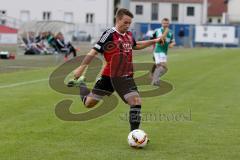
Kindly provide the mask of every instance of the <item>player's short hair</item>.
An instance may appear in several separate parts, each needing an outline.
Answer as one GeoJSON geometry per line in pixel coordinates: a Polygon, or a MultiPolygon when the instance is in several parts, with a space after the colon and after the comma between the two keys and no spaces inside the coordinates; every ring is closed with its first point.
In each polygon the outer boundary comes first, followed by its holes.
{"type": "Polygon", "coordinates": [[[123,8],[119,8],[121,9],[118,9],[116,13],[115,18],[121,19],[124,15],[126,15],[132,18],[134,18],[133,14],[127,9],[123,8]]]}
{"type": "Polygon", "coordinates": [[[167,18],[163,18],[162,21],[169,21],[169,19],[167,18]]]}

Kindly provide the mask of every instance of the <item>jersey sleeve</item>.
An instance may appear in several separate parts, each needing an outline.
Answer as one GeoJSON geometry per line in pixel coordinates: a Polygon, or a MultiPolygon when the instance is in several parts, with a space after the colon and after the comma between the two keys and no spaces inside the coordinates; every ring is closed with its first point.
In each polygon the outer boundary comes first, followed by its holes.
{"type": "Polygon", "coordinates": [[[154,32],[150,38],[151,39],[156,39],[157,37],[157,31],[154,31],[154,32]]]}
{"type": "Polygon", "coordinates": [[[113,36],[112,35],[113,31],[110,29],[108,30],[106,30],[102,35],[98,42],[94,45],[93,49],[100,53],[104,53],[104,47],[108,42],[112,41],[113,37],[112,39],[113,36]]]}

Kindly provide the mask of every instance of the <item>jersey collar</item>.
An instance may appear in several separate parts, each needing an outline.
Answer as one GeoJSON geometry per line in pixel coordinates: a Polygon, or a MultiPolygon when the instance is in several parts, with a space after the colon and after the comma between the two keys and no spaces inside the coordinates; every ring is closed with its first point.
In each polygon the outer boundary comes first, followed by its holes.
{"type": "Polygon", "coordinates": [[[115,27],[111,28],[119,34],[123,36],[127,33],[120,33],[115,27]]]}

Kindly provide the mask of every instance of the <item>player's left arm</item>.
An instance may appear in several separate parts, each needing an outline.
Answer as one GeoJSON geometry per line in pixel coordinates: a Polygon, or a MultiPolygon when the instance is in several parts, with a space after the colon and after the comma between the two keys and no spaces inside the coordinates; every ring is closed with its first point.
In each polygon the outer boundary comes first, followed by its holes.
{"type": "Polygon", "coordinates": [[[150,46],[156,43],[161,41],[161,39],[160,38],[156,38],[156,39],[149,40],[141,41],[136,42],[136,45],[134,46],[133,47],[134,50],[140,50],[150,46]]]}
{"type": "Polygon", "coordinates": [[[140,50],[148,47],[156,43],[159,43],[164,44],[165,40],[166,37],[169,31],[169,30],[167,27],[164,32],[161,37],[160,37],[153,39],[149,40],[141,41],[136,42],[136,45],[134,46],[133,47],[134,50],[140,50]]]}
{"type": "Polygon", "coordinates": [[[173,48],[176,44],[175,42],[171,42],[169,45],[169,48],[173,48]]]}

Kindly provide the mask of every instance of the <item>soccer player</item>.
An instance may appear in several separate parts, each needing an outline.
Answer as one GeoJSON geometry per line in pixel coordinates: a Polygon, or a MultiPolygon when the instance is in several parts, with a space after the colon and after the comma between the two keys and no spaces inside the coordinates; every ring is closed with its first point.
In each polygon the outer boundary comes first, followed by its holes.
{"type": "Polygon", "coordinates": [[[140,117],[141,105],[141,99],[139,95],[138,90],[133,78],[132,50],[139,50],[145,48],[163,40],[163,37],[166,36],[166,32],[162,37],[146,41],[142,41],[136,42],[133,37],[132,33],[128,30],[130,26],[132,21],[133,15],[129,10],[122,8],[117,11],[115,18],[116,18],[116,22],[115,27],[107,30],[103,33],[100,39],[83,60],[80,66],[74,70],[75,83],[73,80],[69,85],[80,84],[80,95],[83,102],[85,106],[89,108],[93,107],[101,100],[103,96],[110,96],[115,90],[124,102],[130,105],[129,119],[130,125],[130,130],[138,129],[140,124],[141,116],[140,117]],[[99,52],[101,54],[105,57],[106,64],[103,70],[100,79],[96,83],[92,91],[88,89],[84,82],[84,77],[82,76],[87,66],[99,52]]]}
{"type": "Polygon", "coordinates": [[[165,31],[165,30],[169,30],[168,31],[164,44],[159,43],[159,42],[155,44],[154,51],[154,56],[155,64],[152,69],[152,80],[151,84],[154,85],[159,86],[160,84],[160,77],[164,75],[167,71],[168,70],[167,65],[167,56],[168,48],[173,48],[175,44],[172,31],[168,29],[169,25],[169,19],[167,18],[163,18],[161,24],[162,22],[162,27],[155,30],[154,35],[153,33],[153,38],[161,37],[165,31]]]}

